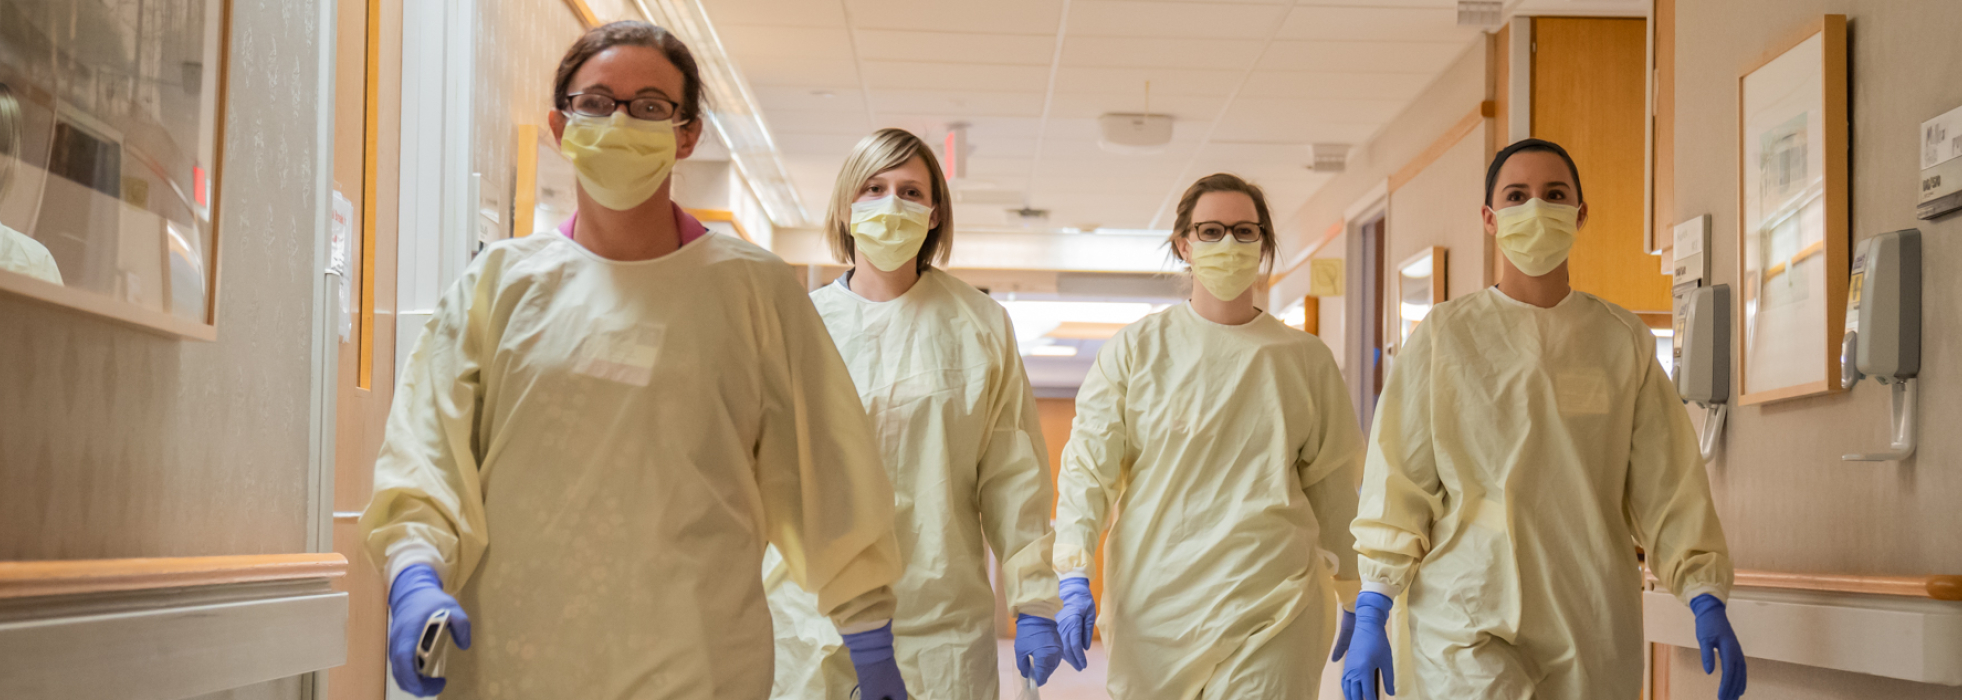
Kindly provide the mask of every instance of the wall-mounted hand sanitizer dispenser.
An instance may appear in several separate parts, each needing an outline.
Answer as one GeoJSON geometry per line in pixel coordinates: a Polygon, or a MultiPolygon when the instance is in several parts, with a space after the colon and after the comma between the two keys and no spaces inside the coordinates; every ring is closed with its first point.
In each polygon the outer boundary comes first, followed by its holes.
{"type": "Polygon", "coordinates": [[[1706,409],[1701,447],[1704,458],[1708,460],[1714,456],[1715,446],[1722,432],[1730,396],[1731,338],[1731,298],[1728,284],[1694,290],[1685,305],[1681,361],[1676,371],[1677,388],[1684,399],[1706,409]]]}
{"type": "Polygon", "coordinates": [[[1842,347],[1842,385],[1849,389],[1866,376],[1893,387],[1892,417],[1894,432],[1892,451],[1884,453],[1843,455],[1847,461],[1893,461],[1909,458],[1915,450],[1916,377],[1920,365],[1921,307],[1921,246],[1919,230],[1912,229],[1875,235],[1862,244],[1849,290],[1849,329],[1842,347]]]}

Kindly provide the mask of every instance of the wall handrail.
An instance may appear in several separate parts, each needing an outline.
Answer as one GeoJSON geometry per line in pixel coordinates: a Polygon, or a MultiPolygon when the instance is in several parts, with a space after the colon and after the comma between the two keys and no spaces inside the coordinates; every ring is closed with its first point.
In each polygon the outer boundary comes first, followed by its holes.
{"type": "Polygon", "coordinates": [[[339,553],[299,553],[293,554],[38,561],[0,561],[0,599],[6,599],[215,585],[338,578],[347,574],[348,561],[339,553]]]}
{"type": "MultiPolygon", "coordinates": [[[[1740,570],[1735,572],[1734,586],[1740,587],[1765,588],[1822,592],[1901,596],[1949,601],[1962,601],[1962,575],[1880,576],[1842,574],[1810,574],[1740,570]]],[[[1649,583],[1657,583],[1654,572],[1644,569],[1649,583]]]]}

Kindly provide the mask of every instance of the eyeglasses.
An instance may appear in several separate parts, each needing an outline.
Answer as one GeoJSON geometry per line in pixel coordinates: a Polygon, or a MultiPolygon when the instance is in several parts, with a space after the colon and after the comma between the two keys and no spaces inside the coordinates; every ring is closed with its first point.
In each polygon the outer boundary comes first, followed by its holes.
{"type": "Polygon", "coordinates": [[[1202,242],[1217,242],[1223,240],[1230,232],[1234,240],[1240,243],[1255,243],[1262,240],[1263,228],[1256,223],[1244,222],[1228,226],[1219,222],[1204,222],[1195,225],[1192,229],[1196,238],[1202,242]]]}
{"type": "Polygon", "coordinates": [[[679,105],[675,102],[661,97],[639,97],[625,102],[607,95],[595,93],[575,93],[567,96],[570,111],[576,114],[591,117],[610,117],[624,104],[627,109],[627,115],[631,118],[650,121],[665,121],[676,117],[679,105]]]}

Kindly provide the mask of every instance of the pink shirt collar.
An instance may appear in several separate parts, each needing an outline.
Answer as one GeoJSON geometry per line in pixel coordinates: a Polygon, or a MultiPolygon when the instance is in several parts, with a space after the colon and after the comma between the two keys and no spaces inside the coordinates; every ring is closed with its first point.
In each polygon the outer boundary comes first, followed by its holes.
{"type": "MultiPolygon", "coordinates": [[[[680,236],[680,245],[684,246],[704,236],[707,232],[705,226],[697,219],[683,210],[678,204],[671,203],[675,220],[680,236]]],[[[559,233],[569,239],[574,239],[574,229],[577,216],[576,212],[558,228],[559,233]]]]}

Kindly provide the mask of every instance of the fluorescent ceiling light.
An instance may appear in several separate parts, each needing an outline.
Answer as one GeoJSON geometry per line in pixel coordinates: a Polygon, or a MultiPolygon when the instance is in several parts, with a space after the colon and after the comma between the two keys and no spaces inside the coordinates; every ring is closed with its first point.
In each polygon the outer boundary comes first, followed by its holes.
{"type": "Polygon", "coordinates": [[[812,225],[783,165],[767,126],[763,122],[758,102],[728,56],[699,0],[632,0],[648,20],[673,32],[689,49],[698,64],[705,89],[714,108],[706,115],[727,142],[735,166],[756,194],[773,223],[780,227],[806,227],[812,225]]]}
{"type": "Polygon", "coordinates": [[[1298,328],[1304,326],[1306,319],[1306,310],[1304,304],[1297,303],[1281,313],[1279,317],[1286,325],[1298,328]]]}
{"type": "Polygon", "coordinates": [[[1075,345],[1042,345],[1029,348],[1027,354],[1032,356],[1047,357],[1075,357],[1079,352],[1075,345]]]}
{"type": "Polygon", "coordinates": [[[1165,306],[1142,302],[1013,301],[1002,301],[1002,305],[1008,312],[1014,325],[1018,341],[1026,343],[1045,336],[1067,323],[1092,324],[1130,324],[1165,306]]]}

